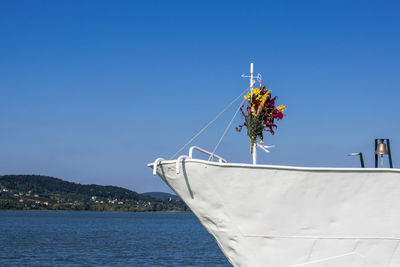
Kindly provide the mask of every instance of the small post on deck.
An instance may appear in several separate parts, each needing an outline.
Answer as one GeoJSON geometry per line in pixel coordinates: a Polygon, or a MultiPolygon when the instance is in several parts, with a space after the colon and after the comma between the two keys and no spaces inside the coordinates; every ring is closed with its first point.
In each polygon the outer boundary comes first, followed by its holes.
{"type": "Polygon", "coordinates": [[[362,152],[359,152],[355,153],[349,153],[348,156],[359,156],[360,158],[361,168],[365,168],[363,157],[363,156],[362,152]]]}

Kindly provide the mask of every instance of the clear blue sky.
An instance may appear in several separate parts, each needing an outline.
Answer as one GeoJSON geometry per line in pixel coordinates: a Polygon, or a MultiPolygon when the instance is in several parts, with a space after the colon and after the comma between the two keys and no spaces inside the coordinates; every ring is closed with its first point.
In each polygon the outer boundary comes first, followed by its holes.
{"type": "MultiPolygon", "coordinates": [[[[138,191],[169,191],[158,177],[153,177],[146,164],[158,157],[168,158],[193,135],[248,86],[248,81],[239,76],[248,71],[250,62],[255,62],[255,72],[261,72],[267,85],[278,98],[278,102],[287,106],[287,118],[280,122],[276,136],[265,136],[266,143],[277,145],[270,154],[259,152],[260,163],[303,166],[359,167],[358,159],[345,156],[350,152],[364,152],[367,167],[373,166],[373,139],[379,137],[391,138],[394,166],[400,168],[400,6],[398,1],[108,1],[3,1],[0,6],[0,174],[39,174],[53,176],[76,182],[121,186],[138,191]]],[[[217,152],[231,162],[250,162],[249,141],[245,133],[236,133],[233,126],[217,152]]],[[[194,144],[212,150],[224,128],[235,111],[236,105],[194,144]]],[[[240,116],[233,125],[242,123],[240,116]]]]}

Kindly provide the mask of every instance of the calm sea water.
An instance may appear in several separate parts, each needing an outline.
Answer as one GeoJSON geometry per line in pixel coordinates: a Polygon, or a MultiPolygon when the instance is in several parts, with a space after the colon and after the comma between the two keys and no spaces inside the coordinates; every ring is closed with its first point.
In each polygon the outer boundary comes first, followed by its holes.
{"type": "Polygon", "coordinates": [[[142,266],[231,266],[228,262],[212,238],[202,227],[193,214],[187,213],[108,213],[86,212],[0,212],[0,266],[142,266]]]}

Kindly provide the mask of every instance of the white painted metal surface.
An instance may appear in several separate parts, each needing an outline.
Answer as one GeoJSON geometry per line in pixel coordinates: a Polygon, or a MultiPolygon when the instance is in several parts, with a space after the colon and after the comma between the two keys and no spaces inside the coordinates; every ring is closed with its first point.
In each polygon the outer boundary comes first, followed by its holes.
{"type": "Polygon", "coordinates": [[[282,267],[295,266],[318,267],[400,267],[400,169],[311,168],[225,163],[219,163],[187,158],[179,163],[182,171],[176,172],[177,160],[163,161],[148,165],[155,168],[158,175],[184,200],[207,230],[216,240],[222,251],[234,266],[254,267],[261,266],[282,267]]]}
{"type": "Polygon", "coordinates": [[[213,152],[210,152],[206,150],[196,146],[191,146],[189,150],[189,158],[192,158],[193,156],[193,151],[196,150],[210,156],[210,159],[208,160],[213,160],[213,158],[217,158],[220,163],[224,162],[226,163],[227,161],[221,157],[217,155],[213,152]]]}
{"type": "Polygon", "coordinates": [[[254,143],[253,146],[253,150],[252,155],[253,165],[256,165],[257,163],[257,143],[254,143]]]}

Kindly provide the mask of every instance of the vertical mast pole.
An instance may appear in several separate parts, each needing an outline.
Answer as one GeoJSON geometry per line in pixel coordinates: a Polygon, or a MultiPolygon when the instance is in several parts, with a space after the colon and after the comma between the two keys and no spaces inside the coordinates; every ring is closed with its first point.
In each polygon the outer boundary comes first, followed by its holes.
{"type": "MultiPolygon", "coordinates": [[[[254,79],[253,72],[253,68],[254,64],[252,63],[250,63],[250,84],[251,98],[252,100],[253,94],[254,79]]],[[[253,150],[252,154],[253,160],[253,164],[256,165],[257,163],[257,151],[256,153],[257,143],[253,144],[253,150]]]]}
{"type": "Polygon", "coordinates": [[[255,64],[251,63],[250,64],[250,84],[251,98],[253,94],[253,93],[252,91],[254,83],[253,72],[253,65],[255,64]]]}

